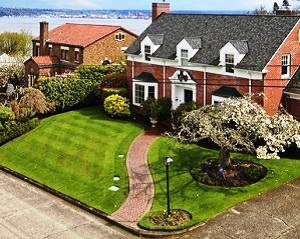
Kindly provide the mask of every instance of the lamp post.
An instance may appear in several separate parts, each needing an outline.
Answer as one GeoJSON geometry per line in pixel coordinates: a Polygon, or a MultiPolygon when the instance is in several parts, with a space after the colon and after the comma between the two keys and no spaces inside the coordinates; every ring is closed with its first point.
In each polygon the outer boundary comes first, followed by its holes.
{"type": "Polygon", "coordinates": [[[168,156],[164,158],[163,161],[166,166],[166,180],[167,202],[167,215],[170,215],[170,200],[169,183],[169,167],[170,165],[173,161],[173,159],[168,156]]]}

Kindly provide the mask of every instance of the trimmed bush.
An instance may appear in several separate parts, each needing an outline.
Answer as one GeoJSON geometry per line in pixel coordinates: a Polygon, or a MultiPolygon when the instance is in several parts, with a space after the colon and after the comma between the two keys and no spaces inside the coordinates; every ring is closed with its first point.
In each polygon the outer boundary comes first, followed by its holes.
{"type": "Polygon", "coordinates": [[[97,97],[99,90],[99,82],[95,80],[84,79],[80,79],[72,77],[63,78],[59,77],[55,77],[51,78],[43,78],[38,80],[36,87],[43,92],[46,97],[49,101],[54,102],[57,110],[65,110],[74,108],[78,106],[86,106],[96,102],[97,101],[97,97]]]}
{"type": "Polygon", "coordinates": [[[1,125],[0,130],[0,145],[1,145],[7,142],[24,134],[28,132],[38,126],[38,119],[36,118],[31,119],[26,121],[18,121],[10,120],[12,121],[7,121],[1,125]]]}
{"type": "Polygon", "coordinates": [[[129,100],[128,99],[117,94],[116,94],[109,96],[105,99],[104,104],[104,111],[109,115],[112,117],[123,117],[130,116],[131,113],[130,110],[129,100]]]}
{"type": "Polygon", "coordinates": [[[105,100],[108,96],[115,94],[117,94],[123,97],[127,97],[127,89],[125,88],[103,88],[102,91],[101,98],[105,100]]]}

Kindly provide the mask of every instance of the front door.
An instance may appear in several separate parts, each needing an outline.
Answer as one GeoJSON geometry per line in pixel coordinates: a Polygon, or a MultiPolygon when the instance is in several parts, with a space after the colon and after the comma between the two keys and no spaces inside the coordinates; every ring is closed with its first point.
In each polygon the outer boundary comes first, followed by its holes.
{"type": "Polygon", "coordinates": [[[184,89],[184,102],[194,101],[193,100],[193,91],[192,90],[184,89]]]}

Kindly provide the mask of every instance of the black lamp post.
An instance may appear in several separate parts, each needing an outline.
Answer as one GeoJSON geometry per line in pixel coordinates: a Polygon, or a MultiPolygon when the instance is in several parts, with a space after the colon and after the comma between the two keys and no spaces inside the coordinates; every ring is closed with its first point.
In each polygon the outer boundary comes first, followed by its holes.
{"type": "Polygon", "coordinates": [[[164,158],[163,161],[165,163],[166,167],[166,181],[167,197],[167,215],[170,215],[170,200],[169,183],[169,167],[170,165],[173,161],[173,159],[168,156],[164,158]]]}

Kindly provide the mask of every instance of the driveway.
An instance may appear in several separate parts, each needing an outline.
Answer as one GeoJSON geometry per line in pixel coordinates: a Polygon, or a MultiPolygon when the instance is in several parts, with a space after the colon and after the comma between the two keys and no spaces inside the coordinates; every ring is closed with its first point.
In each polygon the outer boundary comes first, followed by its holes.
{"type": "Polygon", "coordinates": [[[103,238],[118,239],[135,238],[137,237],[123,230],[70,204],[27,183],[0,170],[0,239],[40,239],[44,238],[53,239],[98,239],[103,238]]]}

